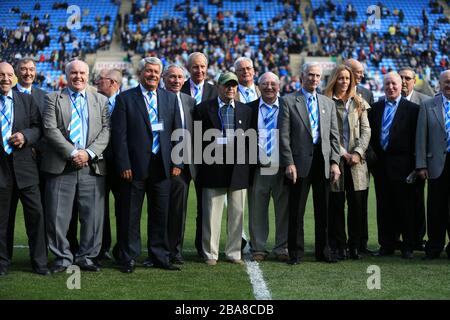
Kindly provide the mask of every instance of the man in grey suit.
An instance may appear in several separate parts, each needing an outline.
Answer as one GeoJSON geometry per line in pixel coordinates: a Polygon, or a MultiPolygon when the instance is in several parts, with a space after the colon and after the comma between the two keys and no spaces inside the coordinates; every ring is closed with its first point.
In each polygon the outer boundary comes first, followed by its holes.
{"type": "MultiPolygon", "coordinates": [[[[438,259],[445,245],[445,232],[449,232],[450,202],[450,69],[441,73],[439,81],[441,92],[433,98],[425,101],[420,107],[417,126],[416,139],[416,169],[420,178],[428,180],[427,218],[428,226],[428,239],[425,250],[426,255],[424,259],[438,259]]],[[[447,254],[450,260],[450,243],[446,250],[447,254]]]]}
{"type": "MultiPolygon", "coordinates": [[[[184,259],[182,255],[182,248],[184,235],[188,196],[190,181],[196,179],[196,168],[193,162],[193,141],[185,138],[185,148],[184,150],[188,152],[185,156],[186,161],[180,175],[171,177],[171,186],[168,223],[168,235],[169,247],[172,263],[177,264],[184,264],[184,259]]],[[[182,128],[187,131],[192,139],[194,137],[192,116],[195,104],[195,99],[188,95],[180,91],[186,79],[186,72],[183,67],[175,64],[170,64],[165,70],[163,74],[163,80],[166,89],[176,94],[181,118],[182,128]]]]}
{"type": "Polygon", "coordinates": [[[331,254],[327,237],[328,219],[327,214],[328,210],[329,180],[334,183],[338,180],[340,173],[338,164],[340,159],[339,134],[335,106],[332,100],[315,92],[320,82],[322,70],[319,64],[312,63],[303,65],[301,75],[302,89],[295,93],[284,98],[286,107],[280,115],[280,150],[281,166],[286,167],[285,173],[290,182],[288,240],[289,264],[300,264],[304,254],[304,229],[303,222],[306,204],[310,187],[313,186],[313,195],[315,226],[315,256],[318,261],[337,262],[336,258],[331,254]]]}
{"type": "Polygon", "coordinates": [[[84,61],[74,60],[66,65],[65,71],[68,84],[68,88],[47,95],[43,121],[44,131],[48,148],[43,154],[41,169],[48,174],[46,188],[53,191],[46,194],[47,229],[49,248],[56,257],[51,272],[62,272],[74,262],[83,270],[90,271],[100,271],[99,267],[94,260],[98,255],[101,247],[104,212],[105,180],[104,176],[106,172],[103,154],[110,138],[109,115],[106,97],[88,88],[89,67],[84,61]],[[75,258],[70,250],[69,243],[66,236],[71,218],[74,200],[77,204],[80,218],[80,247],[75,258]]]}
{"type": "MultiPolygon", "coordinates": [[[[15,67],[16,75],[19,82],[12,89],[17,92],[28,94],[30,94],[37,106],[41,117],[44,109],[44,103],[46,92],[37,87],[33,86],[36,75],[36,66],[34,60],[29,58],[26,58],[19,60],[15,67]]],[[[14,230],[16,213],[16,206],[12,205],[10,209],[10,213],[8,229],[8,255],[11,260],[13,252],[14,230]]],[[[42,137],[33,146],[33,150],[36,152],[38,165],[40,161],[40,154],[44,144],[42,137]]],[[[44,175],[40,174],[39,178],[40,182],[39,184],[43,206],[44,206],[45,184],[44,175]]]]}
{"type": "Polygon", "coordinates": [[[0,121],[1,127],[0,136],[1,140],[0,153],[0,276],[6,275],[10,261],[7,248],[7,230],[10,213],[10,206],[16,208],[19,198],[23,206],[26,230],[29,240],[31,261],[34,272],[43,275],[50,274],[47,265],[47,252],[45,240],[44,218],[39,187],[39,176],[37,164],[31,148],[39,139],[41,135],[41,120],[37,106],[33,99],[28,95],[11,90],[14,75],[14,71],[11,65],[3,62],[0,66],[0,121]]]}
{"type": "Polygon", "coordinates": [[[244,103],[249,103],[258,99],[261,95],[259,88],[255,85],[254,81],[255,73],[253,62],[250,58],[244,57],[240,57],[235,61],[234,66],[236,74],[238,78],[238,93],[235,100],[244,103]]]}
{"type": "MultiPolygon", "coordinates": [[[[421,179],[416,179],[415,183],[415,205],[414,209],[415,215],[415,246],[414,250],[418,250],[423,251],[425,241],[423,240],[426,232],[425,205],[424,196],[425,180],[421,179]]],[[[412,102],[420,105],[431,97],[421,93],[414,89],[416,82],[416,75],[413,69],[406,67],[400,70],[399,74],[402,80],[402,88],[401,93],[403,97],[412,102]]]]}

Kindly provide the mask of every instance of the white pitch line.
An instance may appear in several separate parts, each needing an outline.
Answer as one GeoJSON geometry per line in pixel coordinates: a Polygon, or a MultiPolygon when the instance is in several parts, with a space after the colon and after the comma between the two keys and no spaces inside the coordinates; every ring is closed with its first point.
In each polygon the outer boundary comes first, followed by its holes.
{"type": "Polygon", "coordinates": [[[271,294],[264,279],[262,271],[259,266],[258,262],[249,260],[248,255],[244,260],[246,264],[246,270],[250,278],[250,281],[252,285],[254,294],[256,300],[272,300],[271,294]]]}

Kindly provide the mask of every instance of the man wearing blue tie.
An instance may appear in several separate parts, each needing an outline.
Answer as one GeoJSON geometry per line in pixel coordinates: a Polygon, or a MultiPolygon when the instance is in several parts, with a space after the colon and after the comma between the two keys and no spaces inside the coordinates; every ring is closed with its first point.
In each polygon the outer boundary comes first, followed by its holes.
{"type": "Polygon", "coordinates": [[[102,238],[104,207],[105,182],[104,177],[106,170],[103,158],[103,153],[108,143],[110,135],[109,122],[109,113],[105,97],[88,89],[89,66],[84,62],[79,60],[74,60],[66,65],[66,76],[68,84],[68,88],[47,95],[43,121],[46,140],[48,147],[44,153],[41,165],[41,169],[48,174],[46,189],[53,192],[46,192],[46,219],[49,248],[56,257],[51,272],[62,272],[74,262],[83,270],[90,271],[99,271],[100,269],[95,260],[100,251],[102,238]],[[73,202],[76,201],[80,218],[80,246],[75,258],[70,250],[69,243],[66,236],[72,215],[73,202]]]}
{"type": "Polygon", "coordinates": [[[374,104],[369,115],[369,121],[372,132],[370,143],[375,153],[377,159],[372,171],[374,177],[377,208],[378,240],[380,245],[379,256],[392,255],[395,250],[396,234],[398,229],[402,235],[403,245],[401,249],[403,258],[408,259],[413,258],[415,226],[413,211],[414,185],[406,183],[407,177],[415,170],[415,141],[416,129],[419,106],[409,101],[401,96],[402,80],[399,74],[395,72],[390,72],[385,76],[384,83],[385,99],[374,104]]]}
{"type": "Polygon", "coordinates": [[[162,71],[162,61],[155,57],[149,57],[141,60],[138,66],[140,84],[135,88],[122,92],[116,99],[116,104],[112,117],[112,144],[116,170],[122,181],[120,188],[120,241],[119,246],[121,261],[121,272],[130,273],[134,271],[136,260],[141,253],[140,220],[144,196],[147,195],[147,209],[148,217],[147,234],[148,240],[147,245],[148,258],[143,265],[147,267],[154,267],[170,270],[181,270],[170,262],[170,255],[167,240],[167,229],[171,184],[171,177],[180,175],[182,166],[174,164],[171,158],[172,144],[171,137],[173,130],[182,128],[181,121],[176,94],[163,89],[158,89],[160,79],[162,71]]]}

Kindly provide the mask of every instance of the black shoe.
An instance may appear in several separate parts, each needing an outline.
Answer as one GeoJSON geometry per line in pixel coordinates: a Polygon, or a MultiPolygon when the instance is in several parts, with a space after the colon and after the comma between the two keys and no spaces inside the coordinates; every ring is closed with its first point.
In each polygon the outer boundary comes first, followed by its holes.
{"type": "Polygon", "coordinates": [[[76,265],[77,265],[81,268],[80,269],[84,271],[97,272],[101,270],[99,266],[94,263],[90,264],[84,261],[80,262],[77,262],[76,265]]]}
{"type": "Polygon", "coordinates": [[[346,249],[345,249],[341,248],[343,249],[339,249],[335,252],[331,254],[334,254],[338,261],[339,260],[346,260],[348,257],[346,249]]]}
{"type": "Polygon", "coordinates": [[[47,276],[45,275],[50,275],[50,270],[46,267],[48,266],[45,266],[41,267],[33,267],[33,272],[40,275],[47,276]]]}
{"type": "Polygon", "coordinates": [[[50,270],[51,273],[58,273],[66,271],[67,267],[62,265],[55,265],[51,267],[50,270]]]}
{"type": "Polygon", "coordinates": [[[113,260],[112,256],[111,255],[108,251],[104,251],[106,252],[102,252],[97,256],[96,260],[98,261],[105,260],[113,260]]]}
{"type": "Polygon", "coordinates": [[[366,247],[360,247],[360,249],[358,250],[360,254],[363,254],[372,255],[376,253],[374,251],[369,249],[366,247]]]}
{"type": "Polygon", "coordinates": [[[350,259],[354,260],[358,260],[363,258],[362,257],[359,253],[358,249],[354,248],[353,248],[349,250],[349,255],[350,259]]]}
{"type": "Polygon", "coordinates": [[[242,237],[241,246],[241,250],[245,250],[243,249],[245,248],[247,244],[247,240],[243,238],[242,237]]]}
{"type": "Polygon", "coordinates": [[[2,276],[6,275],[8,271],[6,266],[4,266],[0,265],[0,276],[2,276]]]}
{"type": "Polygon", "coordinates": [[[321,256],[317,256],[316,259],[316,260],[320,262],[333,263],[337,263],[338,261],[336,257],[334,255],[330,254],[326,256],[325,255],[321,256]]]}
{"type": "Polygon", "coordinates": [[[395,250],[393,249],[389,249],[382,247],[380,247],[379,251],[376,253],[374,253],[374,256],[381,256],[379,257],[386,256],[390,256],[394,255],[395,250]]]}
{"type": "Polygon", "coordinates": [[[421,241],[417,244],[414,246],[414,251],[425,251],[425,249],[426,241],[424,240],[422,241],[421,241]]]}
{"type": "Polygon", "coordinates": [[[176,256],[171,259],[173,261],[171,261],[173,264],[182,265],[186,262],[185,261],[183,257],[181,256],[176,256]]]}
{"type": "Polygon", "coordinates": [[[421,259],[423,260],[427,260],[425,261],[431,260],[435,260],[440,258],[440,254],[427,254],[421,259]]]}
{"type": "Polygon", "coordinates": [[[168,263],[154,263],[154,267],[157,268],[158,268],[171,271],[179,271],[182,270],[178,267],[173,265],[174,264],[168,263]]]}
{"type": "Polygon", "coordinates": [[[152,262],[151,258],[146,258],[143,263],[143,266],[147,268],[150,268],[154,266],[153,261],[152,262]]]}
{"type": "Polygon", "coordinates": [[[290,258],[287,262],[288,265],[297,265],[301,263],[301,259],[297,257],[292,257],[294,258],[290,258]]]}
{"type": "Polygon", "coordinates": [[[413,259],[414,257],[412,250],[405,249],[407,250],[403,250],[402,253],[402,258],[405,259],[413,259]]]}
{"type": "Polygon", "coordinates": [[[125,263],[121,266],[120,271],[123,273],[132,273],[134,270],[135,266],[135,262],[136,261],[132,260],[125,263]]]}

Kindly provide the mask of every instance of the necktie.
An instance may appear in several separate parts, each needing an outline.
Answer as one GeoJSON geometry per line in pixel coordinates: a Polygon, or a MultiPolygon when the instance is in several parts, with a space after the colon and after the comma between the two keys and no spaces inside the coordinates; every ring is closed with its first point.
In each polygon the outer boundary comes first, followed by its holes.
{"type": "Polygon", "coordinates": [[[29,89],[25,89],[24,88],[23,93],[27,94],[31,94],[30,90],[29,89]]]}
{"type": "Polygon", "coordinates": [[[381,140],[381,145],[384,151],[385,149],[386,151],[389,141],[389,131],[392,124],[395,112],[395,101],[394,103],[390,102],[387,102],[386,105],[383,117],[382,125],[381,140]]]}
{"type": "Polygon", "coordinates": [[[248,88],[245,90],[246,98],[245,96],[246,100],[247,103],[252,101],[252,93],[250,88],[248,88]]]}
{"type": "Polygon", "coordinates": [[[234,130],[234,117],[233,108],[231,105],[227,104],[223,105],[221,109],[220,108],[222,127],[225,133],[226,131],[227,130],[234,130]]]}
{"type": "Polygon", "coordinates": [[[8,142],[9,136],[10,138],[11,126],[11,105],[7,106],[6,102],[6,98],[4,95],[0,95],[1,104],[0,108],[1,112],[1,126],[3,142],[3,147],[5,151],[7,154],[11,154],[12,150],[11,146],[8,142]]]}
{"type": "Polygon", "coordinates": [[[79,100],[79,96],[80,97],[79,93],[73,93],[72,96],[73,97],[72,104],[72,110],[70,126],[70,131],[69,138],[74,144],[76,148],[79,148],[81,144],[82,127],[81,110],[79,100]]]}
{"type": "Polygon", "coordinates": [[[263,105],[263,106],[266,110],[266,115],[263,119],[265,126],[267,134],[265,148],[266,154],[270,157],[272,153],[274,145],[275,145],[275,134],[273,134],[273,130],[275,129],[275,115],[277,111],[278,107],[274,105],[271,109],[268,105],[264,104],[263,105]]]}
{"type": "Polygon", "coordinates": [[[450,152],[450,101],[447,101],[445,105],[445,126],[447,134],[447,152],[450,152]]]}
{"type": "Polygon", "coordinates": [[[195,85],[194,88],[194,98],[196,101],[196,103],[197,105],[201,103],[202,98],[201,93],[201,89],[199,85],[195,85]]]}
{"type": "Polygon", "coordinates": [[[312,134],[313,140],[313,144],[317,143],[319,139],[319,123],[317,105],[315,102],[315,96],[311,95],[308,100],[307,106],[309,113],[309,118],[311,125],[312,134]]]}
{"type": "MultiPolygon", "coordinates": [[[[153,91],[149,91],[148,93],[149,97],[149,105],[148,109],[150,122],[153,128],[154,125],[158,124],[158,114],[156,106],[156,95],[153,91]]],[[[152,148],[152,152],[153,154],[157,154],[160,148],[159,135],[159,131],[154,131],[152,130],[153,139],[152,148]]]]}

